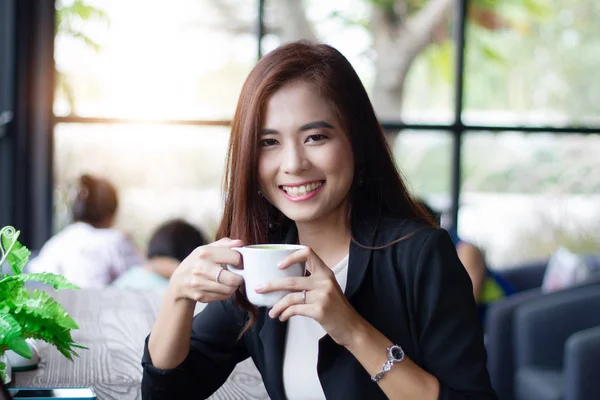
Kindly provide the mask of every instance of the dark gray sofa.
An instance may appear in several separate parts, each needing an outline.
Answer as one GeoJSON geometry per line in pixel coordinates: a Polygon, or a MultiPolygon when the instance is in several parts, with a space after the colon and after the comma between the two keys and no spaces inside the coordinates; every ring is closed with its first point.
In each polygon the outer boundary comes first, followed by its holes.
{"type": "MultiPolygon", "coordinates": [[[[564,291],[548,294],[543,294],[540,289],[548,260],[540,260],[496,272],[513,286],[517,293],[491,305],[488,309],[485,323],[486,343],[488,354],[488,365],[493,385],[501,400],[516,400],[515,379],[519,365],[520,352],[516,348],[517,342],[523,338],[517,338],[518,332],[522,332],[516,317],[521,307],[542,299],[557,296],[561,298],[565,293],[578,292],[589,286],[593,286],[594,290],[600,291],[600,280],[592,280],[583,285],[571,288],[564,291]]],[[[571,368],[571,370],[560,374],[560,379],[546,380],[546,382],[554,382],[559,386],[570,393],[576,390],[572,387],[577,386],[585,390],[584,378],[581,374],[581,368],[571,368]],[[568,379],[568,385],[563,385],[564,379],[568,379]]],[[[565,365],[569,359],[570,365],[587,365],[588,359],[577,359],[578,355],[587,353],[581,350],[581,346],[595,346],[594,337],[590,338],[582,332],[585,341],[575,336],[568,338],[567,343],[576,343],[578,351],[571,352],[569,356],[564,358],[565,365]]],[[[600,270],[600,255],[586,255],[586,261],[600,270]]],[[[555,316],[554,323],[558,324],[565,323],[559,314],[555,316]]],[[[541,331],[546,335],[550,335],[551,327],[541,331]]],[[[596,371],[600,370],[600,357],[596,362],[596,371]]],[[[566,399],[582,399],[586,397],[559,397],[566,399]]],[[[596,311],[600,314],[600,310],[589,309],[590,314],[596,311]]],[[[528,342],[522,341],[520,345],[522,349],[528,342]]],[[[548,387],[547,389],[553,393],[557,392],[548,387]]],[[[528,379],[536,380],[531,375],[528,379]]],[[[600,397],[598,391],[594,396],[600,397]]],[[[526,372],[521,374],[527,376],[526,372]]]]}

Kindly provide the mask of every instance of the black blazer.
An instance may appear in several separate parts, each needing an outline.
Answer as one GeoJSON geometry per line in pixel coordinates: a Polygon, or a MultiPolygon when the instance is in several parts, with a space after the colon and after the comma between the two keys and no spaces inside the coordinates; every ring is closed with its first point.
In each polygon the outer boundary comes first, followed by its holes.
{"type": "MultiPolygon", "coordinates": [[[[446,231],[429,227],[413,221],[390,218],[378,218],[353,224],[353,235],[360,244],[372,247],[385,245],[408,234],[407,239],[376,251],[359,246],[353,241],[350,246],[348,277],[345,294],[356,311],[393,342],[400,345],[414,362],[436,377],[440,383],[440,399],[496,399],[487,371],[482,329],[472,292],[472,284],[446,231]]],[[[210,304],[194,318],[190,353],[180,366],[171,370],[159,370],[153,366],[146,343],[143,358],[142,399],[207,398],[224,383],[238,362],[251,356],[261,374],[268,394],[273,399],[285,399],[282,374],[286,324],[269,318],[265,307],[260,308],[257,322],[238,342],[237,337],[247,318],[246,313],[229,300],[210,304]]],[[[386,399],[384,393],[350,352],[326,335],[319,341],[317,372],[327,399],[386,399]]]]}

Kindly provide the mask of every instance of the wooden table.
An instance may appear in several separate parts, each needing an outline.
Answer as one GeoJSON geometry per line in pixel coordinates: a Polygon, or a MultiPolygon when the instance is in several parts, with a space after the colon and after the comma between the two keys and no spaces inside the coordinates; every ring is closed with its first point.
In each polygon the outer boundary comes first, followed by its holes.
{"type": "MultiPolygon", "coordinates": [[[[69,313],[80,326],[80,330],[71,332],[75,341],[90,348],[78,351],[80,357],[71,362],[53,347],[43,342],[39,342],[41,359],[38,369],[30,371],[13,372],[13,387],[52,387],[87,386],[93,387],[99,399],[116,400],[141,399],[141,383],[142,369],[140,363],[145,339],[152,327],[160,306],[163,291],[157,290],[136,291],[108,288],[103,290],[54,291],[50,289],[49,293],[66,308],[69,313]]],[[[237,366],[227,381],[210,399],[268,399],[262,380],[253,362],[249,359],[237,366]]],[[[204,305],[198,304],[197,313],[204,305]]]]}

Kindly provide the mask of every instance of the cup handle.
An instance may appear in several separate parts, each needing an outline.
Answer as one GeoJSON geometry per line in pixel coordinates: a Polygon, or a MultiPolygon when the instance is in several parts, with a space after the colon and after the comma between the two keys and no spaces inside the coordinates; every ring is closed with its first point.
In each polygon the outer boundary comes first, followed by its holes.
{"type": "MultiPolygon", "coordinates": [[[[230,264],[224,264],[225,267],[226,265],[226,269],[231,272],[239,275],[243,277],[244,279],[244,270],[242,269],[237,268],[234,266],[230,264]]],[[[232,249],[242,254],[241,249],[242,248],[234,248],[232,249]]]]}
{"type": "Polygon", "coordinates": [[[243,277],[244,277],[244,270],[242,269],[237,268],[234,266],[229,264],[225,264],[227,270],[231,272],[239,275],[243,277]]]}

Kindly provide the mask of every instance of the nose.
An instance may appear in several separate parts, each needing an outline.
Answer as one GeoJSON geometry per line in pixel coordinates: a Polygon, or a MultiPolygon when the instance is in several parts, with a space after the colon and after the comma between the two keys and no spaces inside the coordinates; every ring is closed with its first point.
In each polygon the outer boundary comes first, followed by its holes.
{"type": "Polygon", "coordinates": [[[310,163],[306,157],[304,150],[301,146],[294,144],[290,143],[285,152],[283,152],[282,169],[284,173],[296,175],[309,168],[310,163]]]}

